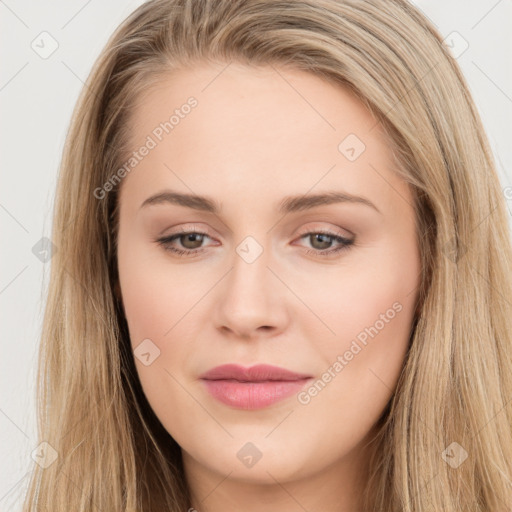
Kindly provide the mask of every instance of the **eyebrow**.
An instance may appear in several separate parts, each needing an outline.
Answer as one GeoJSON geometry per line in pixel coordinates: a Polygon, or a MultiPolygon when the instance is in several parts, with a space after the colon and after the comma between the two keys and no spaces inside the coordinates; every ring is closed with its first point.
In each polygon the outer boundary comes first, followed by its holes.
{"type": "MultiPolygon", "coordinates": [[[[353,203],[366,205],[381,213],[379,209],[371,201],[366,198],[349,194],[345,192],[332,191],[330,192],[309,195],[289,196],[280,201],[278,208],[278,213],[291,213],[311,209],[315,207],[320,206],[338,203],[353,203]]],[[[174,191],[166,190],[149,197],[142,203],[141,208],[151,205],[164,204],[172,204],[186,207],[215,214],[219,214],[221,210],[221,205],[214,200],[208,197],[192,194],[179,193],[174,191]]]]}

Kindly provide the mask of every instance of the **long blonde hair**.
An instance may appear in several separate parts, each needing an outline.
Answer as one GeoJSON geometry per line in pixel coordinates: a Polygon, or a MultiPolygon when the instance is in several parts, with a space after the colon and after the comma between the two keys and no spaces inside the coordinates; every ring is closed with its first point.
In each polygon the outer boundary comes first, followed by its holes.
{"type": "Polygon", "coordinates": [[[116,249],[118,185],[100,200],[94,192],[113,176],[126,157],[130,114],[142,92],[174,69],[208,60],[282,66],[304,70],[354,91],[384,129],[400,175],[413,186],[422,269],[419,308],[401,378],[383,418],[365,497],[365,510],[377,512],[500,511],[512,504],[512,369],[512,252],[503,195],[483,127],[461,72],[433,25],[415,8],[404,0],[149,0],[134,11],[113,34],[95,64],[75,108],[62,159],[53,222],[52,240],[58,249],[53,257],[40,351],[37,398],[39,438],[57,452],[57,460],[45,468],[34,465],[24,511],[185,511],[191,506],[179,447],[159,422],[145,398],[135,371],[125,319],[118,292],[116,249]],[[468,454],[460,465],[449,464],[454,455],[468,454]]]}

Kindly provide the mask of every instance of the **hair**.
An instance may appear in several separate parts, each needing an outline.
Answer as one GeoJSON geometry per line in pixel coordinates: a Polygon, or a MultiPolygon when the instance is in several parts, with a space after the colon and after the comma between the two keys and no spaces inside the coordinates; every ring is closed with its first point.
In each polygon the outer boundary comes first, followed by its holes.
{"type": "Polygon", "coordinates": [[[37,404],[39,442],[47,442],[58,454],[56,461],[44,469],[35,464],[24,504],[24,511],[186,511],[191,504],[179,446],[161,424],[144,396],[135,368],[124,311],[119,295],[116,251],[119,183],[100,200],[94,192],[114,175],[129,151],[130,118],[144,91],[175,70],[208,62],[242,64],[304,70],[354,93],[382,126],[399,175],[412,186],[422,269],[417,315],[412,325],[410,343],[398,384],[381,419],[364,497],[365,511],[390,512],[460,511],[487,512],[503,510],[512,503],[512,304],[512,252],[505,203],[486,135],[462,73],[435,28],[419,10],[404,0],[150,0],[138,7],[113,33],[94,65],[73,112],[60,166],[51,237],[55,245],[39,354],[37,404]],[[456,468],[447,463],[444,450],[455,441],[467,452],[467,459],[456,468]]]}

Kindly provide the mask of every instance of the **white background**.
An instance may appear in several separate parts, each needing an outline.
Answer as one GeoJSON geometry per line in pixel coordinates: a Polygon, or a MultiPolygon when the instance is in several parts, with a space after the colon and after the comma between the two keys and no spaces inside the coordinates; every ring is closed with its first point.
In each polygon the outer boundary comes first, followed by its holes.
{"type": "MultiPolygon", "coordinates": [[[[95,59],[118,24],[142,2],[85,0],[42,2],[23,0],[0,0],[1,69],[0,74],[1,144],[0,235],[2,244],[0,274],[0,334],[1,344],[0,375],[2,392],[0,396],[0,510],[21,511],[21,500],[33,463],[30,455],[36,446],[36,430],[34,393],[36,358],[50,262],[43,263],[32,253],[32,248],[42,237],[51,235],[51,215],[58,167],[73,106],[95,59]],[[44,60],[30,47],[45,30],[58,42],[57,50],[44,60]]],[[[458,58],[486,128],[498,166],[502,187],[512,186],[512,81],[511,50],[512,0],[416,0],[415,2],[435,24],[444,38],[455,31],[460,35],[456,48],[465,40],[470,46],[458,58]]],[[[507,206],[512,227],[512,196],[508,194],[507,206]]]]}

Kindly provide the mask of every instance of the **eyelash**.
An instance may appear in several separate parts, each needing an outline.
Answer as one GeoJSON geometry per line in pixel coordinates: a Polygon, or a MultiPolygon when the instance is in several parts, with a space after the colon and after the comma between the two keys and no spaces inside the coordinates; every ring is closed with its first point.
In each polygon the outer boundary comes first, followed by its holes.
{"type": "MultiPolygon", "coordinates": [[[[301,239],[311,235],[321,234],[329,237],[341,244],[338,248],[321,250],[313,249],[309,249],[305,251],[308,254],[323,256],[325,257],[333,255],[349,249],[353,245],[354,241],[340,236],[328,231],[319,230],[308,232],[300,236],[301,239]]],[[[203,252],[205,248],[201,247],[196,249],[178,249],[169,245],[175,240],[184,235],[195,234],[211,238],[205,233],[194,231],[182,231],[172,235],[155,240],[158,243],[163,246],[164,250],[172,252],[181,256],[191,256],[203,252]]]]}

